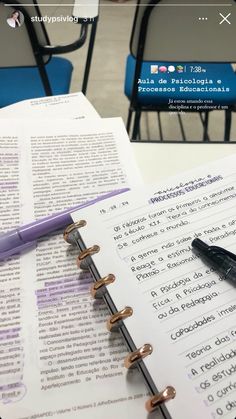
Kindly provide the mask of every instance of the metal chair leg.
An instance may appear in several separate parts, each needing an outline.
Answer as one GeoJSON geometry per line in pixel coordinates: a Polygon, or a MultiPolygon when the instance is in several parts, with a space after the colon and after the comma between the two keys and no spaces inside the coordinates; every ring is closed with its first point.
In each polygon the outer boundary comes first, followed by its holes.
{"type": "Polygon", "coordinates": [[[38,56],[36,62],[37,60],[38,69],[45,92],[46,96],[52,96],[53,94],[51,86],[49,80],[47,72],[43,62],[43,60],[41,56],[38,56]]]}
{"type": "Polygon", "coordinates": [[[158,125],[159,131],[160,141],[162,142],[164,139],[162,126],[161,121],[160,111],[157,112],[158,125]]]}
{"type": "Polygon", "coordinates": [[[132,118],[132,111],[129,107],[127,122],[126,127],[126,129],[129,135],[130,131],[130,130],[132,118]]]}
{"type": "Polygon", "coordinates": [[[225,110],[225,123],[224,140],[225,142],[229,142],[230,140],[231,127],[232,119],[232,115],[231,110],[227,110],[226,112],[225,110]]]}
{"type": "Polygon", "coordinates": [[[203,141],[209,141],[208,133],[209,117],[209,112],[205,112],[205,117],[203,121],[203,141]]]}
{"type": "Polygon", "coordinates": [[[96,21],[92,23],[92,24],[89,43],[88,48],[86,63],[84,72],[84,76],[82,86],[82,91],[85,96],[86,94],[88,81],[90,70],[93,52],[95,39],[96,35],[97,25],[97,19],[96,21]]]}
{"type": "Polygon", "coordinates": [[[138,109],[135,113],[134,125],[133,127],[132,140],[137,140],[137,139],[139,132],[140,119],[141,115],[141,111],[139,110],[138,109]]]}

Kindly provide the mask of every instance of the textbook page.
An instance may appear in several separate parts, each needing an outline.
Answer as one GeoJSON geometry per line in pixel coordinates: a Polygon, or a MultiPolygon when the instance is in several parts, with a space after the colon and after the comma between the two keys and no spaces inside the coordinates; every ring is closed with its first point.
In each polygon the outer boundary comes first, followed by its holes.
{"type": "MultiPolygon", "coordinates": [[[[91,279],[88,274],[79,270],[76,265],[77,251],[64,242],[61,231],[39,240],[36,249],[0,263],[1,296],[0,363],[0,416],[4,419],[62,418],[73,419],[81,416],[85,419],[111,419],[146,418],[144,403],[147,397],[147,390],[139,374],[135,371],[126,378],[122,360],[127,352],[120,334],[110,337],[104,326],[108,312],[103,302],[93,302],[89,293],[91,279]]],[[[141,179],[131,153],[131,146],[122,121],[118,119],[83,121],[55,121],[13,122],[9,130],[9,120],[1,122],[1,173],[2,177],[1,214],[1,230],[6,230],[82,202],[112,190],[139,184],[141,179]]]]}
{"type": "Polygon", "coordinates": [[[226,158],[196,169],[151,187],[141,187],[135,192],[128,192],[111,200],[106,200],[73,215],[73,220],[86,219],[87,225],[80,230],[86,247],[96,243],[102,249],[92,257],[101,277],[113,272],[117,280],[107,288],[118,310],[130,305],[133,309],[133,315],[124,321],[138,349],[145,343],[153,344],[153,353],[144,361],[159,391],[170,385],[176,389],[176,397],[165,405],[173,419],[214,419],[221,418],[234,419],[236,415],[236,301],[235,286],[224,279],[201,260],[191,247],[192,240],[198,237],[209,244],[223,247],[236,253],[236,217],[235,213],[236,201],[236,154],[226,158]]]}
{"type": "Polygon", "coordinates": [[[100,118],[100,116],[92,105],[82,92],[67,94],[65,95],[51,96],[33,99],[25,100],[1,109],[0,112],[0,119],[5,118],[38,118],[69,118],[73,119],[96,118],[100,118]]]}

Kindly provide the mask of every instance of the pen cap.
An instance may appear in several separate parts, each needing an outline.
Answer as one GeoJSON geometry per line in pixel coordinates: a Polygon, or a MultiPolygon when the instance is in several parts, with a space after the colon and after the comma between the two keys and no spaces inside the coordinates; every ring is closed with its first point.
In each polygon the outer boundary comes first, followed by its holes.
{"type": "Polygon", "coordinates": [[[217,269],[222,274],[226,275],[229,269],[232,269],[232,263],[235,263],[234,259],[230,256],[230,251],[229,253],[221,247],[208,245],[199,239],[195,239],[192,243],[193,248],[194,248],[198,251],[205,262],[212,267],[217,269]]]}
{"type": "Polygon", "coordinates": [[[193,248],[197,250],[201,253],[205,254],[205,253],[209,248],[209,246],[201,240],[197,238],[193,240],[192,243],[193,248]]]}
{"type": "Polygon", "coordinates": [[[0,235],[0,253],[2,253],[9,250],[13,248],[16,248],[24,243],[19,234],[17,230],[12,230],[0,235]]]}

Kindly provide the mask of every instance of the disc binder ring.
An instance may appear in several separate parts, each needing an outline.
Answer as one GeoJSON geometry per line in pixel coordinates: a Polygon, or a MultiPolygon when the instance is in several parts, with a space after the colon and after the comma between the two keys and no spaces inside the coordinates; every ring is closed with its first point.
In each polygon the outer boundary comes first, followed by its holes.
{"type": "Polygon", "coordinates": [[[106,277],[102,278],[92,285],[90,291],[93,298],[99,298],[103,293],[104,287],[114,282],[115,280],[115,276],[112,274],[108,274],[106,277]]]}
{"type": "Polygon", "coordinates": [[[100,251],[100,247],[97,245],[91,246],[93,247],[88,248],[81,252],[77,258],[77,266],[80,268],[81,263],[84,259],[97,253],[100,251]]]}
{"type": "Polygon", "coordinates": [[[74,244],[74,242],[71,238],[71,233],[72,233],[76,230],[80,228],[85,226],[87,224],[85,220],[81,220],[75,223],[71,224],[64,230],[63,237],[66,242],[70,244],[74,244]]]}
{"type": "Polygon", "coordinates": [[[132,316],[133,312],[133,309],[130,307],[125,307],[123,310],[119,311],[111,316],[110,317],[107,321],[107,327],[108,331],[111,331],[119,327],[120,323],[120,322],[129,317],[132,316]]]}
{"type": "Polygon", "coordinates": [[[128,369],[132,368],[140,361],[153,352],[153,347],[149,344],[144,344],[143,346],[135,351],[130,353],[125,357],[124,362],[124,366],[128,369]]]}
{"type": "Polygon", "coordinates": [[[149,399],[146,403],[146,408],[149,413],[153,411],[160,405],[171,399],[175,398],[176,394],[176,390],[171,386],[167,386],[163,391],[155,395],[149,399]]]}

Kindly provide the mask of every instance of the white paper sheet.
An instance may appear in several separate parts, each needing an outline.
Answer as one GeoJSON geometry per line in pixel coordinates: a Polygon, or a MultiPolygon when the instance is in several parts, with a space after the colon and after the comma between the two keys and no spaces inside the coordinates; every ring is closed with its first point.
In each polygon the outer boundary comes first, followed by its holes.
{"type": "Polygon", "coordinates": [[[222,417],[232,419],[236,417],[236,386],[235,377],[236,335],[235,331],[236,319],[236,297],[234,284],[224,280],[218,273],[204,263],[192,249],[191,243],[194,238],[198,237],[209,244],[221,246],[236,253],[236,220],[235,213],[236,191],[236,154],[229,157],[183,174],[149,188],[145,188],[106,200],[78,213],[73,215],[74,219],[86,219],[88,225],[82,229],[82,238],[87,246],[92,241],[99,245],[102,251],[92,257],[101,277],[111,271],[116,275],[116,281],[109,286],[109,292],[118,310],[131,305],[135,314],[124,321],[137,347],[147,343],[153,344],[153,354],[145,359],[145,363],[158,389],[162,390],[168,385],[172,385],[176,390],[176,398],[165,404],[173,419],[214,419],[222,417]]]}
{"type": "Polygon", "coordinates": [[[84,96],[82,92],[75,93],[64,95],[52,96],[34,99],[25,100],[1,109],[0,112],[0,118],[25,118],[29,119],[52,118],[67,118],[74,119],[95,118],[99,118],[99,115],[88,99],[84,96]]]}
{"type": "MultiPolygon", "coordinates": [[[[144,402],[148,396],[140,374],[133,372],[127,378],[123,363],[126,350],[120,335],[109,337],[104,325],[108,313],[104,305],[98,302],[94,303],[89,295],[90,277],[76,268],[77,251],[64,242],[61,233],[40,239],[36,250],[0,263],[1,286],[0,401],[0,416],[5,419],[29,419],[41,417],[50,417],[72,419],[80,416],[84,419],[111,418],[116,419],[145,418],[144,402]]],[[[0,221],[4,229],[28,222],[34,219],[71,206],[110,190],[139,184],[141,179],[132,156],[130,144],[122,120],[118,119],[79,121],[48,120],[30,121],[0,121],[1,131],[1,156],[7,181],[2,186],[8,190],[1,197],[1,208],[5,211],[0,221]]]]}

